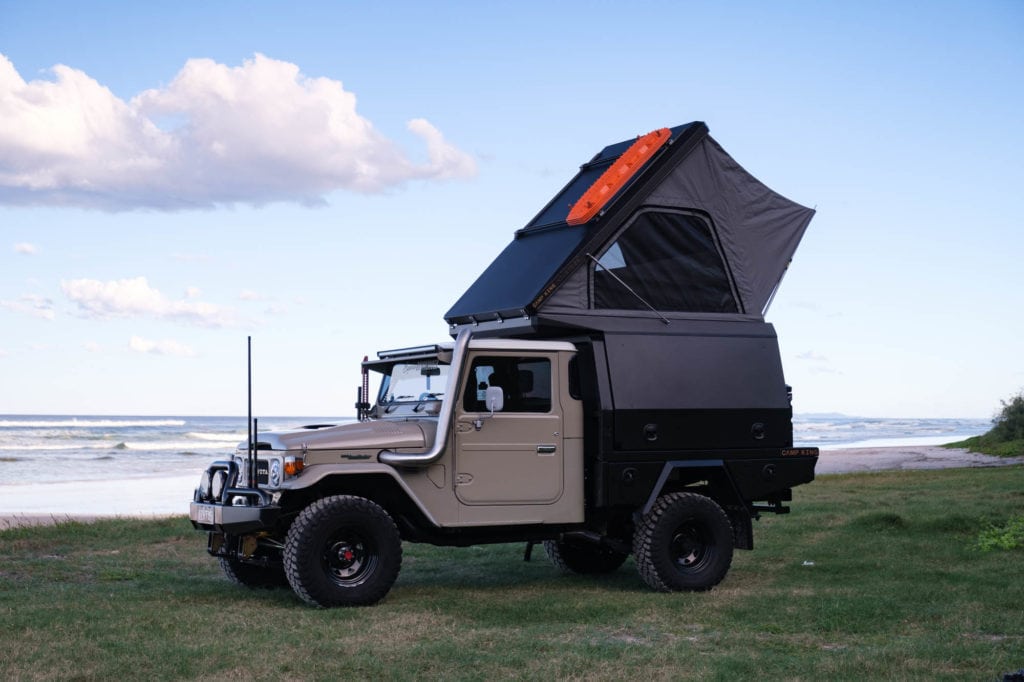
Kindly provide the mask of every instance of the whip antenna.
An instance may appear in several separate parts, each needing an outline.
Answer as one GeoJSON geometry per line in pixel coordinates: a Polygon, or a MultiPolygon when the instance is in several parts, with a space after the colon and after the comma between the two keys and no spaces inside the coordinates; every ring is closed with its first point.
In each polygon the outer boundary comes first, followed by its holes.
{"type": "Polygon", "coordinates": [[[249,477],[249,488],[254,488],[255,472],[255,466],[254,459],[255,447],[253,433],[252,398],[252,365],[251,336],[247,336],[247,350],[248,394],[247,398],[248,412],[247,422],[248,432],[248,442],[247,461],[249,477]]]}

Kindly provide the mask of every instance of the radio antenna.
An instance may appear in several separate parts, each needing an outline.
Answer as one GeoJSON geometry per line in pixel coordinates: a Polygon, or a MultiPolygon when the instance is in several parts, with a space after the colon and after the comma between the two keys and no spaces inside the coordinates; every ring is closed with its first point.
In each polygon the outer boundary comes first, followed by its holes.
{"type": "Polygon", "coordinates": [[[248,399],[247,398],[248,412],[247,424],[248,430],[248,443],[247,460],[249,476],[249,488],[254,487],[253,482],[255,478],[254,449],[252,402],[252,361],[251,336],[247,336],[247,345],[248,399]]]}

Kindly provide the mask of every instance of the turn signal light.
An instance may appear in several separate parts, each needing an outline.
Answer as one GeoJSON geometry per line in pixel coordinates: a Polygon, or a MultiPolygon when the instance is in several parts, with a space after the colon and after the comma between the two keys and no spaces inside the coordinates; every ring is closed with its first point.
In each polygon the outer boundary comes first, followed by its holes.
{"type": "Polygon", "coordinates": [[[297,476],[304,468],[304,460],[293,456],[289,456],[285,458],[284,465],[284,471],[286,476],[297,476]]]}

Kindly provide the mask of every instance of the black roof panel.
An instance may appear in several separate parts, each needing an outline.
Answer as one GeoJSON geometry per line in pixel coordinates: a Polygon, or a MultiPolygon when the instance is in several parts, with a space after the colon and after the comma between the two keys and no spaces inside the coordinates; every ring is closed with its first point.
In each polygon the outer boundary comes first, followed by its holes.
{"type": "Polygon", "coordinates": [[[543,285],[551,280],[588,233],[585,227],[568,228],[563,224],[564,229],[542,230],[530,233],[520,232],[469,288],[446,315],[446,319],[461,318],[493,319],[498,316],[504,318],[524,315],[527,306],[536,296],[543,285]]]}

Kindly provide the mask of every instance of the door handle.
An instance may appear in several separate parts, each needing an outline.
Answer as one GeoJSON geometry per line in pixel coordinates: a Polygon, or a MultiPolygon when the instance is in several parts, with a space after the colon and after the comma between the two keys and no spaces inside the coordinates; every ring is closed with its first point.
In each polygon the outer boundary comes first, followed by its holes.
{"type": "Polygon", "coordinates": [[[556,449],[556,445],[538,445],[536,450],[540,454],[551,454],[555,453],[556,449]]]}

